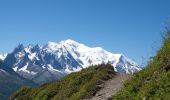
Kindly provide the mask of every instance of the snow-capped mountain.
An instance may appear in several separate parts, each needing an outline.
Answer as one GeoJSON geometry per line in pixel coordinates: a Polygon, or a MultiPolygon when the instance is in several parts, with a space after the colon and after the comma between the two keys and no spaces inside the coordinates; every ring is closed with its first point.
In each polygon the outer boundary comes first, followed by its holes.
{"type": "Polygon", "coordinates": [[[7,54],[0,54],[0,60],[4,60],[6,58],[7,54]]]}
{"type": "Polygon", "coordinates": [[[85,45],[69,39],[64,41],[58,42],[50,42],[47,44],[43,46],[35,45],[30,45],[26,47],[25,47],[21,44],[16,47],[12,53],[8,54],[4,61],[6,63],[13,68],[13,70],[22,76],[28,79],[30,79],[37,83],[42,83],[53,80],[58,79],[72,72],[78,71],[91,65],[106,64],[112,64],[116,72],[133,73],[142,69],[134,62],[123,55],[121,54],[113,54],[105,50],[100,47],[91,48],[85,45]]]}

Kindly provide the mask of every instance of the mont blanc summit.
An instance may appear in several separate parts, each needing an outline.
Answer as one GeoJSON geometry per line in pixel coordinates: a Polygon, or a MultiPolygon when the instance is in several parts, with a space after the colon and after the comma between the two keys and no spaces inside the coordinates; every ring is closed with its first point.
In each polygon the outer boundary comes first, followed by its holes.
{"type": "Polygon", "coordinates": [[[3,58],[5,63],[12,67],[12,69],[20,75],[27,79],[33,80],[36,83],[42,83],[58,79],[72,72],[80,71],[81,69],[86,68],[91,65],[106,64],[111,64],[116,72],[127,73],[127,74],[137,72],[138,71],[142,69],[133,61],[128,58],[122,54],[115,54],[107,51],[100,47],[94,47],[92,48],[87,46],[83,44],[70,39],[58,42],[49,42],[46,44],[42,46],[36,45],[31,45],[25,46],[21,44],[19,45],[10,53],[4,58],[3,58]]]}

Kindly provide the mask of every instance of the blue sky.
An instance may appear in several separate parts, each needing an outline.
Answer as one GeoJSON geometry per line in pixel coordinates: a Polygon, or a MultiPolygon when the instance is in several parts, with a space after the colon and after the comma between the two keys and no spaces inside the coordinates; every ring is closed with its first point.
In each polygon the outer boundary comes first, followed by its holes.
{"type": "Polygon", "coordinates": [[[0,52],[2,53],[11,52],[19,43],[28,44],[44,44],[50,41],[58,41],[68,39],[72,39],[85,44],[92,47],[100,46],[109,51],[115,53],[122,53],[139,63],[143,63],[142,57],[147,58],[152,55],[154,55],[155,51],[160,47],[161,43],[161,38],[160,33],[163,32],[167,22],[170,17],[170,6],[169,8],[170,0],[1,0],[0,3],[0,52]]]}

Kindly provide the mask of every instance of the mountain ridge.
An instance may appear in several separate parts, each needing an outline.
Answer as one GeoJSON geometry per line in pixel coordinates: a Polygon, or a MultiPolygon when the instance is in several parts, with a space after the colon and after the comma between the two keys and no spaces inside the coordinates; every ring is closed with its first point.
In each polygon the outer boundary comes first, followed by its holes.
{"type": "Polygon", "coordinates": [[[12,52],[8,54],[4,61],[6,63],[13,68],[14,71],[25,78],[32,80],[37,83],[43,83],[54,80],[54,79],[58,79],[70,73],[74,72],[79,71],[84,68],[86,68],[91,65],[107,64],[111,64],[113,67],[115,71],[123,73],[133,73],[142,69],[133,61],[126,57],[122,54],[111,54],[113,53],[107,51],[100,47],[96,47],[92,48],[87,46],[83,44],[70,39],[59,42],[49,42],[42,46],[37,45],[39,44],[33,45],[29,45],[25,47],[24,46],[23,44],[19,44],[12,52]]]}

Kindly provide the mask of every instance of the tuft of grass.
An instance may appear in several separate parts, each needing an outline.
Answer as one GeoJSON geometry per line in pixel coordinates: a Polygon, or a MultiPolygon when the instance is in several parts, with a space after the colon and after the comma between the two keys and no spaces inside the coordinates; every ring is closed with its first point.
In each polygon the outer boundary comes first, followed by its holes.
{"type": "Polygon", "coordinates": [[[149,62],[149,63],[145,69],[133,75],[132,79],[131,80],[127,80],[124,84],[124,88],[114,96],[113,97],[114,100],[144,100],[142,99],[149,100],[169,100],[170,96],[170,32],[167,33],[167,37],[164,41],[164,43],[162,47],[157,53],[157,54],[153,59],[153,60],[149,62]]]}
{"type": "Polygon", "coordinates": [[[42,86],[31,88],[33,87],[27,87],[23,88],[12,95],[9,99],[12,100],[14,99],[19,100],[79,100],[85,98],[89,98],[93,96],[99,88],[98,85],[102,83],[102,80],[106,80],[109,79],[115,75],[115,71],[113,70],[113,66],[112,66],[108,64],[107,65],[101,64],[103,65],[91,66],[88,68],[82,70],[82,71],[69,74],[69,75],[59,80],[44,84],[42,86]]]}

